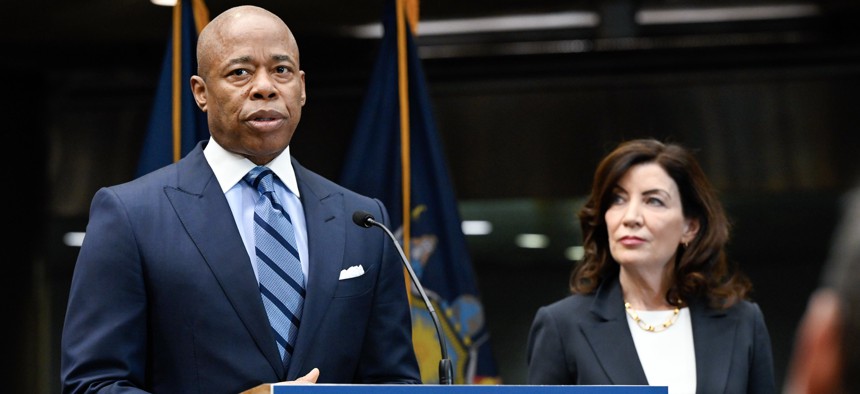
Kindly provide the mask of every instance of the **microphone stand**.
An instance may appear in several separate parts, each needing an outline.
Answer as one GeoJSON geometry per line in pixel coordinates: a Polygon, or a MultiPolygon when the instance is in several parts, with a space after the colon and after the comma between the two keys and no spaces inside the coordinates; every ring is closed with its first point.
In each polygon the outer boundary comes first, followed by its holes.
{"type": "Polygon", "coordinates": [[[427,307],[436,329],[441,349],[441,358],[439,366],[439,376],[440,384],[453,385],[453,366],[452,362],[448,357],[447,346],[439,320],[434,307],[428,298],[420,282],[403,250],[393,234],[388,228],[381,223],[376,221],[371,215],[365,212],[362,218],[363,223],[356,220],[356,223],[365,227],[370,227],[366,224],[374,225],[382,229],[392,240],[415,286],[427,307]]]}

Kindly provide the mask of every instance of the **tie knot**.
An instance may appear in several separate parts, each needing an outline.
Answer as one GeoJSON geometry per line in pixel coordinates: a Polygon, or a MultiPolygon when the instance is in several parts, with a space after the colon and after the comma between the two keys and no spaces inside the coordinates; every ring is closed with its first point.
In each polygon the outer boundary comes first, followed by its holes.
{"type": "Polygon", "coordinates": [[[244,180],[250,185],[256,189],[262,194],[273,191],[274,174],[272,170],[264,166],[256,166],[245,175],[244,180]]]}

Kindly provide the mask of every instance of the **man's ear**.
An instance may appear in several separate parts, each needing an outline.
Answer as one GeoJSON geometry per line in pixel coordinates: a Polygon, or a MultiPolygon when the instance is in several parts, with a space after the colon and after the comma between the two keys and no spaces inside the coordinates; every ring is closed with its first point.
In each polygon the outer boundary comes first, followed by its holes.
{"type": "Polygon", "coordinates": [[[191,90],[194,97],[195,101],[198,106],[203,112],[207,112],[207,102],[206,85],[202,78],[197,75],[193,75],[190,80],[191,90]]]}
{"type": "Polygon", "coordinates": [[[840,303],[838,296],[832,290],[818,290],[811,296],[797,332],[792,357],[790,361],[784,391],[787,394],[826,393],[838,393],[841,389],[842,367],[842,359],[841,348],[842,339],[840,303]]]}
{"type": "Polygon", "coordinates": [[[305,87],[305,73],[302,69],[299,74],[300,76],[301,87],[300,102],[301,106],[304,106],[307,100],[306,88],[305,87]]]}

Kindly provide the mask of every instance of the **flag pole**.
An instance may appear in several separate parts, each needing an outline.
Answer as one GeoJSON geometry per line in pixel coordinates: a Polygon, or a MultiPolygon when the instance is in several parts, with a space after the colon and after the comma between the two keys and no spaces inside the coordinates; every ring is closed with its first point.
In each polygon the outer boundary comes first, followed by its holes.
{"type": "Polygon", "coordinates": [[[410,142],[409,99],[408,72],[405,23],[405,4],[407,0],[397,0],[396,7],[398,62],[398,83],[400,119],[402,181],[402,195],[403,243],[405,254],[410,257],[411,219],[411,201],[410,197],[411,187],[410,142]]]}
{"type": "Polygon", "coordinates": [[[173,162],[177,162],[180,158],[181,152],[181,81],[182,71],[181,67],[182,55],[182,0],[178,0],[174,6],[173,13],[173,38],[172,79],[172,130],[173,162]]]}
{"type": "MultiPolygon", "coordinates": [[[[173,26],[173,32],[172,36],[173,44],[172,69],[172,144],[173,162],[177,161],[181,158],[182,152],[182,92],[185,85],[182,80],[182,67],[183,51],[187,49],[182,47],[182,35],[184,31],[182,24],[183,0],[177,0],[173,10],[172,20],[173,26]]],[[[198,34],[209,21],[209,15],[208,8],[205,4],[204,0],[191,0],[190,5],[195,25],[195,29],[198,34]]]]}
{"type": "MultiPolygon", "coordinates": [[[[404,252],[411,262],[410,246],[411,242],[411,180],[409,99],[408,74],[405,22],[405,0],[396,0],[397,43],[398,65],[398,81],[401,148],[401,161],[402,171],[401,175],[402,189],[402,240],[404,252]]],[[[404,271],[407,289],[411,287],[411,281],[408,272],[404,271]]],[[[411,303],[411,292],[407,291],[407,294],[411,303]]]]}
{"type": "Polygon", "coordinates": [[[195,22],[195,26],[198,37],[204,26],[208,24],[209,20],[209,13],[208,8],[205,4],[204,0],[192,0],[192,6],[193,18],[195,22]]]}

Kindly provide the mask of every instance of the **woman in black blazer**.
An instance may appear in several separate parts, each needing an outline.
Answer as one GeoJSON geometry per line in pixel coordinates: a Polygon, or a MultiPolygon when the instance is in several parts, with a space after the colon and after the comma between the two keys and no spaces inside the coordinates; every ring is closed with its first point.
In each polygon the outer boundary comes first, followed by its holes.
{"type": "Polygon", "coordinates": [[[762,312],[757,304],[747,299],[752,286],[746,276],[727,260],[725,249],[729,236],[729,223],[718,198],[691,152],[676,144],[667,144],[654,140],[633,140],[621,144],[601,161],[595,173],[591,195],[579,213],[585,249],[583,260],[575,267],[570,279],[571,295],[539,309],[532,324],[527,347],[528,383],[543,385],[640,385],[667,386],[670,394],[703,393],[776,393],[771,343],[762,312]]]}

